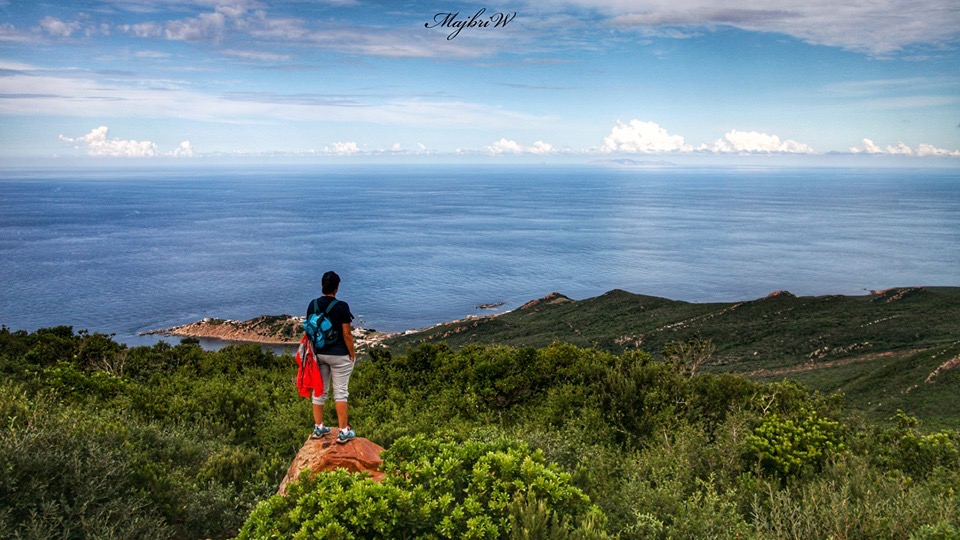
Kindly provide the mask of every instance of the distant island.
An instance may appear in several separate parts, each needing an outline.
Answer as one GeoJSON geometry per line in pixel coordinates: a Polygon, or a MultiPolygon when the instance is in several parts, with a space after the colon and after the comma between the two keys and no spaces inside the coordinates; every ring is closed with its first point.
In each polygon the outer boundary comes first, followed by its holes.
{"type": "Polygon", "coordinates": [[[670,167],[675,167],[676,164],[668,161],[660,160],[644,160],[640,161],[626,158],[616,159],[596,160],[588,162],[588,165],[615,168],[647,168],[670,167]]]}

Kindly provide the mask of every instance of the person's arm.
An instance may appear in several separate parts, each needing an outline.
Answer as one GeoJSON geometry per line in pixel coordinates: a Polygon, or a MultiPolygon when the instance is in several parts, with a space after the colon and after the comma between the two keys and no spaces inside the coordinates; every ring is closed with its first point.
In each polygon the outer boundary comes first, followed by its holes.
{"type": "Polygon", "coordinates": [[[355,348],[351,325],[350,323],[343,323],[342,328],[343,333],[344,341],[348,350],[351,361],[356,362],[356,357],[355,348]]]}

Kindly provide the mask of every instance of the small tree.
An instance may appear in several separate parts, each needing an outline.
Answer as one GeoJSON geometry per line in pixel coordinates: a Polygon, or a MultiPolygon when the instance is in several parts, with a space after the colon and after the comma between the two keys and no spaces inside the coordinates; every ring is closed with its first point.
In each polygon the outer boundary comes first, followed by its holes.
{"type": "Polygon", "coordinates": [[[716,347],[711,340],[698,337],[687,341],[674,341],[667,344],[664,348],[663,356],[666,361],[676,366],[685,374],[689,377],[693,377],[699,367],[711,358],[716,349],[716,347]]]}

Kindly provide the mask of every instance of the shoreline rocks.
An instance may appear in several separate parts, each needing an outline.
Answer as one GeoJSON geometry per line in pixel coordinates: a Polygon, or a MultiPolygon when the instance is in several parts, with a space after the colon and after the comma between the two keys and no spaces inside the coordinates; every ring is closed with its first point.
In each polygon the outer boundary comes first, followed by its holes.
{"type": "MultiPolygon", "coordinates": [[[[170,328],[141,332],[140,335],[159,335],[175,337],[185,337],[215,339],[223,341],[278,346],[288,345],[292,347],[299,345],[303,332],[302,328],[303,318],[286,315],[271,316],[264,315],[245,321],[240,321],[207,317],[195,322],[170,328]]],[[[353,327],[353,335],[358,351],[376,345],[395,334],[379,332],[369,329],[353,327]]]]}

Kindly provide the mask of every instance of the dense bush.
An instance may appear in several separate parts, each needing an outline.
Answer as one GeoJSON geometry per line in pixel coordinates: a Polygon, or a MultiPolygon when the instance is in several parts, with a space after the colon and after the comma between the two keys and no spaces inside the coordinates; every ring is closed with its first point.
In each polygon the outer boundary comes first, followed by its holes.
{"type": "Polygon", "coordinates": [[[798,476],[805,472],[819,472],[828,458],[845,448],[841,436],[839,423],[822,417],[812,410],[801,410],[797,419],[783,418],[774,413],[765,417],[761,425],[756,428],[748,439],[751,455],[766,472],[777,475],[783,479],[798,476]]]}
{"type": "Polygon", "coordinates": [[[7,382],[0,384],[0,472],[0,538],[188,538],[229,536],[237,530],[256,502],[272,493],[308,430],[309,414],[290,383],[292,359],[279,357],[256,346],[231,346],[219,352],[203,351],[196,342],[129,349],[100,334],[74,333],[68,326],[30,333],[0,330],[0,370],[7,382]]]}
{"type": "Polygon", "coordinates": [[[128,349],[105,336],[58,327],[30,333],[0,330],[0,538],[221,538],[235,535],[250,515],[244,534],[257,538],[272,530],[336,536],[347,531],[361,536],[484,536],[500,538],[815,538],[955,538],[960,522],[960,436],[955,432],[925,430],[918,420],[899,414],[888,427],[841,416],[842,396],[821,396],[789,381],[763,384],[733,375],[691,374],[683,362],[657,362],[641,350],[620,355],[558,343],[540,349],[470,346],[455,351],[444,345],[427,345],[402,353],[380,349],[358,363],[351,385],[351,422],[361,435],[385,447],[386,481],[381,484],[347,473],[323,474],[298,485],[287,498],[271,496],[311,427],[310,405],[293,389],[294,359],[249,345],[204,352],[196,340],[128,349]]]}
{"type": "Polygon", "coordinates": [[[869,464],[869,457],[850,452],[825,467],[823,473],[782,488],[778,483],[767,483],[755,492],[752,513],[755,517],[755,530],[759,537],[774,539],[792,539],[833,538],[838,540],[866,539],[951,538],[948,534],[960,524],[960,502],[957,491],[960,475],[955,471],[940,470],[940,474],[923,482],[916,482],[894,471],[879,469],[869,464]]]}
{"type": "Polygon", "coordinates": [[[604,515],[581,491],[570,484],[570,475],[545,462],[541,453],[532,451],[522,442],[507,440],[487,442],[463,441],[448,437],[430,438],[422,436],[400,438],[383,454],[385,477],[381,484],[361,475],[341,471],[321,473],[291,486],[287,496],[275,496],[259,505],[242,529],[239,537],[249,539],[278,538],[510,538],[512,533],[549,534],[553,537],[604,538],[604,515]]]}
{"type": "Polygon", "coordinates": [[[879,430],[876,436],[880,443],[874,458],[876,463],[887,468],[894,468],[914,477],[922,478],[929,475],[938,468],[960,470],[960,438],[956,432],[945,432],[921,433],[921,423],[919,419],[905,415],[901,410],[897,412],[894,426],[879,430]]]}

